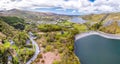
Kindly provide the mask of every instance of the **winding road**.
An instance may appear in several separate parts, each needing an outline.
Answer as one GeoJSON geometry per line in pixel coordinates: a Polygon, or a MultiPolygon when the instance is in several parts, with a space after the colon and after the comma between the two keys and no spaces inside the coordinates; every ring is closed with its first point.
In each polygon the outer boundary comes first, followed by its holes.
{"type": "Polygon", "coordinates": [[[34,38],[32,33],[30,31],[29,34],[29,38],[32,43],[33,47],[34,45],[35,51],[35,52],[33,56],[26,64],[31,64],[37,57],[40,51],[38,44],[34,41],[34,38]]]}

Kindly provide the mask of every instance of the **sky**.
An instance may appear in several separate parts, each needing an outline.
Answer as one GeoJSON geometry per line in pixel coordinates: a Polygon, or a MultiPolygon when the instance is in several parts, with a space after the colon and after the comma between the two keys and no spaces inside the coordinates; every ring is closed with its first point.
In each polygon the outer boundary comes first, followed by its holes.
{"type": "Polygon", "coordinates": [[[93,14],[105,13],[112,12],[120,12],[120,0],[0,0],[0,10],[9,10],[13,9],[28,10],[32,11],[45,12],[50,12],[60,14],[74,15],[78,15],[93,14]]]}

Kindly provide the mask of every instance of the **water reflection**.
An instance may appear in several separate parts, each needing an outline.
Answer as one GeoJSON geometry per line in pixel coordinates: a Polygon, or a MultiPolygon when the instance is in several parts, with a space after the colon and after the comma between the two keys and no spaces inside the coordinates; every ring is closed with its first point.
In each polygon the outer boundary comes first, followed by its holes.
{"type": "Polygon", "coordinates": [[[79,23],[82,24],[87,22],[87,21],[79,17],[73,17],[70,21],[75,23],[79,23]]]}

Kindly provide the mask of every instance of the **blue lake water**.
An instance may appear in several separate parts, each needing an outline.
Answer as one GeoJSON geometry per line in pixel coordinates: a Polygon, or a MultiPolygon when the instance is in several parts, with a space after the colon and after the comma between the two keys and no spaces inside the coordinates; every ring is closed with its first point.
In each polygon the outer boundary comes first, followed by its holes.
{"type": "Polygon", "coordinates": [[[70,21],[75,23],[79,23],[82,24],[86,22],[87,22],[87,21],[79,17],[73,17],[70,21]]]}
{"type": "Polygon", "coordinates": [[[120,64],[120,40],[110,39],[105,38],[98,35],[89,35],[91,36],[84,37],[79,39],[75,41],[75,53],[78,57],[80,60],[81,64],[120,64]]]}

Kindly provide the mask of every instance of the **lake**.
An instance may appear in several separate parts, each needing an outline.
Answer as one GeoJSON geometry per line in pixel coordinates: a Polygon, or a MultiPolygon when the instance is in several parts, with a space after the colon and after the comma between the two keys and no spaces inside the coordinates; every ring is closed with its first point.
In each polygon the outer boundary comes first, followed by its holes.
{"type": "Polygon", "coordinates": [[[94,34],[93,35],[89,35],[85,37],[80,38],[76,40],[74,45],[75,47],[75,53],[78,57],[80,60],[81,64],[120,64],[120,40],[116,39],[110,39],[94,34]]]}
{"type": "Polygon", "coordinates": [[[75,23],[79,23],[82,24],[87,22],[87,21],[79,17],[73,17],[70,21],[75,23]]]}

